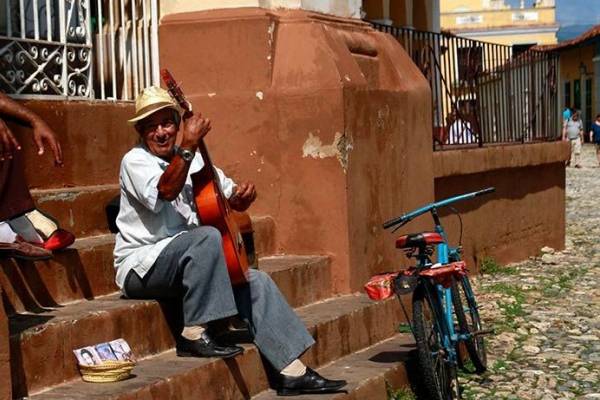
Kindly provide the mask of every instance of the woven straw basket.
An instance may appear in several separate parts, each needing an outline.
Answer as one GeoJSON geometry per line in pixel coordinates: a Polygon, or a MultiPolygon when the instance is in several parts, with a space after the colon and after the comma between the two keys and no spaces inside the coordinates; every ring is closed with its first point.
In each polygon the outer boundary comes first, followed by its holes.
{"type": "Polygon", "coordinates": [[[79,364],[79,369],[83,380],[87,382],[101,383],[114,382],[120,381],[129,378],[132,370],[135,366],[135,362],[129,361],[105,361],[100,365],[96,365],[88,366],[79,364]]]}

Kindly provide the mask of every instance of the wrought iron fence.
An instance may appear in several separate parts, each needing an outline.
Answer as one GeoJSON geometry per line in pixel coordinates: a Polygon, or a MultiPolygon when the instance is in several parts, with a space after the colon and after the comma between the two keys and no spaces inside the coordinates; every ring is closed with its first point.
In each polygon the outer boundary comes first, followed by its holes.
{"type": "Polygon", "coordinates": [[[158,0],[3,0],[0,9],[0,90],[15,97],[26,98],[56,98],[130,100],[145,86],[159,83],[158,46],[158,0]]]}
{"type": "Polygon", "coordinates": [[[529,50],[516,54],[511,47],[462,38],[447,34],[413,30],[373,23],[375,29],[392,34],[402,45],[425,76],[431,86],[432,98],[434,149],[439,149],[445,146],[470,145],[482,146],[489,143],[531,142],[556,140],[560,139],[560,120],[557,90],[558,57],[551,53],[529,50]]]}

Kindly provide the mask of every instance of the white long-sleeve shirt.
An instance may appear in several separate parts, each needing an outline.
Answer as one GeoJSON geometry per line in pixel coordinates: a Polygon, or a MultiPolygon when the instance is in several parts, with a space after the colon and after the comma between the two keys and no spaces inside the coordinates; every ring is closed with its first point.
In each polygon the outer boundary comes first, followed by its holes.
{"type": "MultiPolygon", "coordinates": [[[[141,278],[148,272],[164,248],[178,235],[194,228],[199,225],[193,193],[191,178],[191,174],[200,171],[204,165],[201,155],[197,152],[191,163],[183,189],[175,200],[169,202],[158,198],[158,182],[169,163],[149,152],[145,146],[139,145],[129,151],[122,159],[120,171],[120,208],[116,223],[119,229],[116,239],[114,254],[114,263],[116,270],[116,284],[123,290],[124,282],[128,273],[132,268],[141,278]]],[[[236,184],[219,169],[215,167],[224,195],[229,199],[236,184]]]]}
{"type": "Polygon", "coordinates": [[[477,143],[477,139],[473,133],[470,123],[467,121],[463,121],[458,119],[450,126],[447,144],[470,144],[477,143]]]}

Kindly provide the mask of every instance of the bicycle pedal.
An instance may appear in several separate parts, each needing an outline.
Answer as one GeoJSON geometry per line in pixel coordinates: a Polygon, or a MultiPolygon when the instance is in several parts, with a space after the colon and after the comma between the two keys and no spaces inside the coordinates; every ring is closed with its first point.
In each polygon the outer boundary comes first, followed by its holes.
{"type": "Polygon", "coordinates": [[[473,332],[472,335],[475,337],[490,334],[495,334],[495,330],[492,328],[488,329],[485,329],[473,332]]]}

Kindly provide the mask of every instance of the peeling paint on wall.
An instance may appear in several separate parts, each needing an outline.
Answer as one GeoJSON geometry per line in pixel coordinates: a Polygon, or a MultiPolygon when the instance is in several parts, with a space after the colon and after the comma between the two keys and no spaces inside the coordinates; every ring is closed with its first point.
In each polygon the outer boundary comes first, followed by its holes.
{"type": "Polygon", "coordinates": [[[273,20],[269,26],[267,33],[268,33],[268,39],[269,53],[267,56],[267,60],[271,61],[272,60],[273,50],[274,37],[275,27],[275,23],[273,20]]]}
{"type": "Polygon", "coordinates": [[[376,126],[381,129],[382,129],[386,126],[386,122],[390,120],[389,119],[391,112],[389,105],[385,105],[385,107],[381,109],[380,108],[377,112],[376,126]]]}
{"type": "Polygon", "coordinates": [[[51,201],[72,201],[76,199],[82,193],[79,191],[74,192],[63,192],[48,194],[37,198],[36,203],[43,203],[51,201]]]}
{"type": "Polygon", "coordinates": [[[349,152],[353,149],[352,140],[345,134],[338,132],[335,133],[333,143],[324,145],[319,137],[314,135],[310,131],[308,137],[303,146],[303,157],[322,158],[336,157],[340,163],[345,174],[347,170],[349,152]]]}

